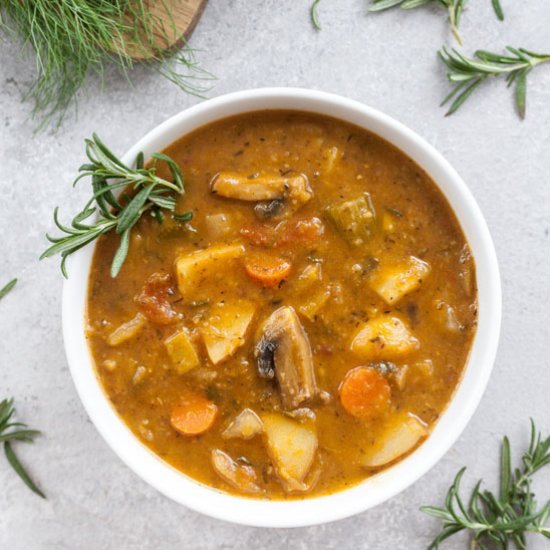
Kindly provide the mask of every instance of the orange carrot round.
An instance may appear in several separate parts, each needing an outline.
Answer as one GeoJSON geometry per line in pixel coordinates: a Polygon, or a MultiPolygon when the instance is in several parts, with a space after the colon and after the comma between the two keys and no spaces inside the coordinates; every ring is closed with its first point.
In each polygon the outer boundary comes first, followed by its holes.
{"type": "Polygon", "coordinates": [[[353,416],[364,419],[377,416],[388,410],[391,402],[391,390],[386,378],[373,368],[369,367],[358,367],[348,371],[339,388],[341,402],[344,409],[353,416]]]}
{"type": "Polygon", "coordinates": [[[248,276],[254,281],[267,287],[276,286],[289,275],[291,267],[291,263],[281,258],[264,255],[255,255],[245,260],[245,269],[248,276]]]}
{"type": "Polygon", "coordinates": [[[180,403],[173,408],[170,420],[173,428],[182,434],[192,436],[201,434],[207,431],[213,425],[218,413],[217,405],[200,395],[193,394],[185,397],[180,403]]]}

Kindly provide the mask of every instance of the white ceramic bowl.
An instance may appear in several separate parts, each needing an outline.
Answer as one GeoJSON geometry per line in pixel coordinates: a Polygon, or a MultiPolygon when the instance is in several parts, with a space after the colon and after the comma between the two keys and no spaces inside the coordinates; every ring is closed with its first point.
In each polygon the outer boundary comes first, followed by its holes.
{"type": "Polygon", "coordinates": [[[234,93],[201,103],[174,116],[151,131],[129,150],[122,160],[131,164],[140,150],[147,156],[166,147],[182,135],[204,125],[229,116],[252,111],[271,109],[292,109],[329,115],[357,125],[377,134],[396,146],[420,165],[436,183],[454,210],[470,245],[476,264],[479,306],[478,328],[463,378],[450,404],[426,442],[401,462],[352,488],[327,496],[286,502],[259,500],[228,495],[191,479],[161,460],[137,439],[118,416],[104,392],[96,375],[84,333],[84,322],[88,277],[94,246],[86,247],[71,257],[68,264],[69,276],[63,287],[63,334],[70,369],[79,395],[92,421],[110,446],[127,465],[143,479],[168,497],[193,509],[216,518],[248,525],[272,527],[295,527],[330,522],[364,511],[396,495],[424,475],[445,453],[457,439],[476,409],[489,379],[497,349],[501,315],[501,299],[500,280],[495,250],[484,218],[468,188],[452,167],[433,147],[412,131],[383,113],[357,102],[339,96],[305,89],[268,88],[234,93]]]}

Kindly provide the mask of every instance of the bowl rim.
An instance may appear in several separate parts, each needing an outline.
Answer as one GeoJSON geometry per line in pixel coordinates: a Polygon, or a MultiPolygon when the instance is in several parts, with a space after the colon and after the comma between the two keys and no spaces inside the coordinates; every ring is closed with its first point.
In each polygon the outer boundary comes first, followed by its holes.
{"type": "Polygon", "coordinates": [[[350,122],[378,135],[402,151],[428,173],[450,204],[471,248],[476,264],[479,313],[477,330],[462,378],[450,402],[427,440],[410,455],[390,468],[352,487],[333,494],[299,500],[279,501],[261,500],[227,494],[190,478],[162,460],[138,440],[117,414],[100,385],[85,337],[85,310],[89,271],[94,245],[88,245],[67,259],[69,278],[64,281],[62,303],[63,338],[70,371],[78,394],[89,417],[107,443],[126,465],[145,481],[173,500],[194,510],[215,518],[239,524],[262,527],[299,527],[331,522],[357,514],[388,500],[414,483],[438,462],[459,437],[476,409],[488,383],[497,351],[501,319],[501,285],[496,253],[486,222],[470,190],[447,160],[430,144],[409,128],[380,111],[356,101],[335,94],[300,88],[260,88],[226,94],[185,109],[154,128],[138,141],[123,157],[123,162],[132,163],[140,150],[147,157],[156,150],[161,150],[179,137],[211,122],[246,112],[283,109],[313,112],[350,122]]]}

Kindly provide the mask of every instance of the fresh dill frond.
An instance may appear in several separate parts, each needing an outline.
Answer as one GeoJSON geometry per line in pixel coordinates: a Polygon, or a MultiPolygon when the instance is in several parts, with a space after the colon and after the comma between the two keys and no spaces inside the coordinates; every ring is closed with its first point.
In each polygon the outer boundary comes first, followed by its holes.
{"type": "MultiPolygon", "coordinates": [[[[33,115],[39,122],[39,129],[49,124],[59,125],[89,75],[94,75],[101,79],[108,63],[114,63],[127,78],[135,63],[134,58],[146,59],[148,65],[165,76],[187,93],[202,96],[209,90],[205,82],[213,77],[198,65],[190,48],[186,48],[171,60],[163,46],[168,47],[176,28],[167,28],[151,10],[149,0],[35,0],[31,2],[16,0],[0,0],[0,28],[6,35],[20,38],[24,46],[30,48],[35,54],[37,78],[24,97],[33,102],[33,115]]],[[[166,13],[170,14],[168,2],[159,0],[165,8],[166,13]]]]}

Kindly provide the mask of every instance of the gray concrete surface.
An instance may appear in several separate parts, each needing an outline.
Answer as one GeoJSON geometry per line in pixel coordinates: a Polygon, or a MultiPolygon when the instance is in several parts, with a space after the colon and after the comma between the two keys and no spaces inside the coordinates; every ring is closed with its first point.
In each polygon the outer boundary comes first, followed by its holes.
{"type": "MultiPolygon", "coordinates": [[[[33,133],[29,104],[21,102],[21,95],[33,78],[33,61],[20,56],[20,45],[8,40],[0,44],[0,283],[16,275],[21,280],[16,291],[0,307],[0,395],[16,395],[20,418],[41,428],[45,435],[32,446],[18,445],[19,454],[49,496],[46,502],[29,493],[0,456],[0,548],[8,550],[62,549],[81,550],[232,549],[236,548],[371,549],[424,549],[437,530],[437,523],[418,512],[419,504],[439,502],[458,467],[469,465],[469,481],[483,476],[489,485],[496,482],[498,446],[501,435],[508,432],[516,446],[526,444],[528,417],[533,416],[548,433],[550,426],[548,391],[550,387],[550,328],[548,309],[550,302],[550,65],[529,76],[528,115],[523,123],[515,117],[510,93],[501,82],[490,82],[455,117],[445,118],[438,104],[448,88],[434,51],[450,38],[443,14],[436,8],[366,17],[366,0],[325,0],[319,7],[324,31],[313,32],[308,17],[309,0],[211,0],[191,40],[206,68],[219,77],[211,96],[247,88],[272,85],[302,86],[336,92],[374,106],[404,122],[438,148],[462,174],[484,211],[498,249],[503,280],[504,314],[501,343],[494,374],[477,413],[456,445],[428,475],[391,501],[361,515],[329,525],[293,530],[248,529],[216,521],[172,503],[136,477],[108,448],[85,415],[69,375],[61,339],[60,296],[62,283],[57,260],[38,262],[54,206],[60,205],[65,213],[74,212],[84,197],[83,191],[71,191],[70,184],[83,157],[82,140],[96,130],[120,154],[152,127],[198,100],[185,95],[153,73],[137,68],[133,86],[109,70],[101,92],[92,80],[79,101],[78,119],[70,115],[58,132],[33,133]]],[[[477,0],[465,15],[461,31],[467,48],[499,48],[508,43],[549,52],[550,4],[544,0],[533,0],[528,4],[502,0],[508,17],[503,25],[492,16],[489,0],[477,0]]],[[[540,497],[550,498],[550,471],[540,478],[540,497]]],[[[444,548],[467,549],[466,539],[457,537],[444,548]]],[[[533,541],[532,548],[547,547],[533,541]]]]}

